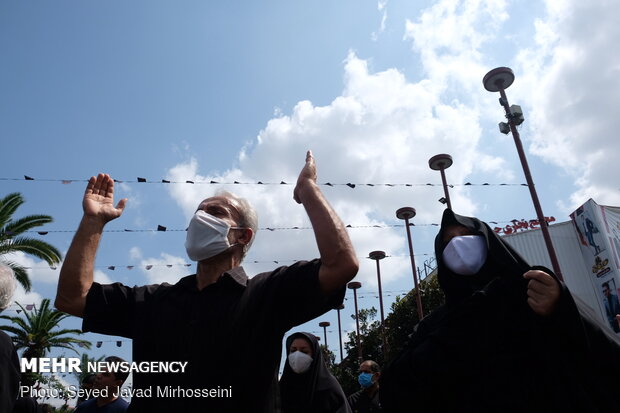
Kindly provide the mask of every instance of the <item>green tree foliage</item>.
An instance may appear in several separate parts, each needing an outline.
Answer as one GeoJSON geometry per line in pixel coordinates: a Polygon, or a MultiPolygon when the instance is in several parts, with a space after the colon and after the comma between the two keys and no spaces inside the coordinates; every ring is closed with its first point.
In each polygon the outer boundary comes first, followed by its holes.
{"type": "MultiPolygon", "coordinates": [[[[412,290],[402,297],[397,297],[391,308],[391,312],[386,319],[387,328],[386,329],[387,339],[390,346],[390,353],[384,362],[390,362],[403,348],[406,344],[409,336],[413,331],[413,327],[419,322],[420,318],[417,309],[417,304],[415,290],[412,290]]],[[[423,305],[424,314],[427,315],[446,301],[443,292],[440,287],[436,276],[433,274],[425,279],[420,285],[422,289],[421,297],[423,305]]]]}
{"type": "MultiPolygon", "coordinates": [[[[83,334],[81,330],[75,329],[57,329],[61,321],[70,315],[50,308],[50,299],[44,299],[38,309],[27,311],[18,302],[17,304],[24,313],[25,318],[18,316],[0,316],[0,318],[10,321],[12,325],[1,325],[0,329],[12,334],[12,339],[17,350],[23,349],[22,358],[28,359],[44,357],[52,348],[66,348],[79,354],[75,347],[77,345],[90,349],[91,342],[83,340],[73,336],[83,334]]],[[[41,376],[35,373],[23,373],[22,378],[22,386],[32,386],[41,376]]]]}
{"type": "Polygon", "coordinates": [[[46,242],[23,234],[33,228],[52,222],[52,217],[45,215],[30,215],[14,220],[13,215],[16,211],[24,202],[23,197],[18,193],[12,193],[0,200],[0,260],[13,269],[17,281],[23,286],[26,291],[30,291],[31,287],[31,283],[25,268],[10,259],[10,255],[18,251],[34,256],[45,261],[50,265],[58,264],[61,260],[61,253],[53,246],[46,242]]]}
{"type": "Polygon", "coordinates": [[[321,343],[320,348],[323,354],[324,361],[328,368],[332,368],[335,364],[336,355],[327,347],[323,344],[322,345],[321,343]]]}

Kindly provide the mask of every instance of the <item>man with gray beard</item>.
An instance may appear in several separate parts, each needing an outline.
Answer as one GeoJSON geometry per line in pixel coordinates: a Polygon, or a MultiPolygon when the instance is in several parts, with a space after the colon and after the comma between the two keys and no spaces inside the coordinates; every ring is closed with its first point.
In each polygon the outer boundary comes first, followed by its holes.
{"type": "MultiPolygon", "coordinates": [[[[20,377],[18,357],[11,338],[4,331],[0,330],[0,412],[11,412],[17,397],[20,377]]],[[[0,264],[0,313],[11,304],[13,294],[16,287],[16,283],[13,270],[5,264],[0,264]]]]}
{"type": "Polygon", "coordinates": [[[277,376],[284,333],[293,327],[311,320],[340,305],[344,297],[346,285],[357,273],[358,262],[345,227],[320,190],[313,156],[309,150],[293,193],[293,199],[304,207],[313,228],[320,258],[309,261],[301,261],[250,277],[245,272],[241,264],[258,228],[256,213],[247,201],[225,191],[201,201],[189,223],[185,245],[189,258],[197,263],[196,273],[182,278],[174,286],[166,283],[131,288],[118,283],[102,285],[93,281],[95,256],[105,223],[121,216],[126,203],[124,199],[114,206],[114,182],[108,174],[90,178],[83,200],[84,215],[65,259],[60,275],[56,304],[59,310],[83,318],[83,330],[132,338],[133,361],[187,362],[187,369],[183,373],[133,374],[133,390],[152,391],[152,397],[133,397],[128,412],[185,411],[251,413],[277,411],[277,376]],[[155,397],[161,389],[179,389],[173,397],[155,397]],[[189,392],[194,396],[184,398],[175,395],[189,392]]]}

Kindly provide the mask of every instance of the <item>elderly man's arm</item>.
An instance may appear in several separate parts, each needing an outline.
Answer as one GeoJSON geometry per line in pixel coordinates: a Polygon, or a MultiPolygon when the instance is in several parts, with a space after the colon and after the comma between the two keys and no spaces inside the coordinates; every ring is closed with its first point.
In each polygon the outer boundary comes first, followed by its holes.
{"type": "Polygon", "coordinates": [[[100,174],[96,177],[90,177],[83,199],[83,206],[84,214],[61,268],[55,304],[56,309],[82,318],[88,292],[93,282],[94,270],[94,263],[97,250],[105,224],[121,215],[127,199],[122,199],[115,208],[114,203],[114,181],[108,174],[100,174]]]}
{"type": "Polygon", "coordinates": [[[354,278],[357,273],[359,266],[354,250],[345,227],[338,216],[329,204],[320,190],[316,182],[317,177],[315,163],[311,151],[307,151],[306,163],[299,176],[294,192],[294,200],[303,205],[312,224],[321,258],[321,267],[319,271],[319,281],[323,293],[329,294],[337,290],[354,278]]]}

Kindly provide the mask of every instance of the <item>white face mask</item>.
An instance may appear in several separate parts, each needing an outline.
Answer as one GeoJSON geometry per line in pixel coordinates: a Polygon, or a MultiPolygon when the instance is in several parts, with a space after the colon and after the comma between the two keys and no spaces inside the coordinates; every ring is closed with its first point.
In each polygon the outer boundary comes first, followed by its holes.
{"type": "Polygon", "coordinates": [[[289,354],[288,358],[288,362],[290,366],[294,372],[300,374],[305,372],[309,369],[313,359],[312,357],[300,351],[296,351],[289,354]]]}
{"type": "Polygon", "coordinates": [[[238,227],[232,227],[226,222],[199,209],[191,219],[188,227],[185,246],[189,258],[194,261],[200,261],[214,256],[226,250],[232,246],[228,240],[228,233],[231,228],[236,229],[238,227]]]}
{"type": "Polygon", "coordinates": [[[443,260],[448,268],[457,274],[464,275],[472,275],[477,273],[482,267],[486,261],[487,255],[487,248],[484,237],[479,235],[466,235],[453,237],[443,251],[443,260]]]}

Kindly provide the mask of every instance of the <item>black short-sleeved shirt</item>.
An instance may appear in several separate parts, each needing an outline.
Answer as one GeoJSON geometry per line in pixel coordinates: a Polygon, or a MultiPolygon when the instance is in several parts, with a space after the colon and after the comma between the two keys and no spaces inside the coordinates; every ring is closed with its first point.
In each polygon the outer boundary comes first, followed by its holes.
{"type": "Polygon", "coordinates": [[[97,398],[93,398],[82,403],[76,408],[75,413],[125,413],[128,408],[128,404],[123,398],[118,398],[115,400],[102,406],[97,406],[97,398]]]}
{"type": "Polygon", "coordinates": [[[380,405],[379,395],[379,391],[375,392],[371,398],[368,393],[364,388],[348,396],[348,401],[353,413],[382,413],[383,411],[380,405]]]}
{"type": "Polygon", "coordinates": [[[196,284],[196,275],[186,276],[174,285],[164,284],[129,288],[119,283],[107,285],[93,284],[87,296],[82,330],[133,338],[133,361],[188,361],[185,373],[133,373],[133,389],[151,389],[151,397],[133,397],[128,412],[153,412],[184,408],[198,409],[202,412],[274,412],[277,372],[281,354],[281,344],[284,333],[295,326],[313,319],[339,305],[343,300],[345,288],[328,297],[321,293],[318,276],[320,259],[307,262],[299,262],[289,267],[282,267],[249,279],[241,266],[224,273],[217,282],[199,291],[196,284]],[[229,389],[232,397],[204,397],[204,389],[229,389]],[[166,389],[187,390],[182,398],[160,397],[166,389]]]}

